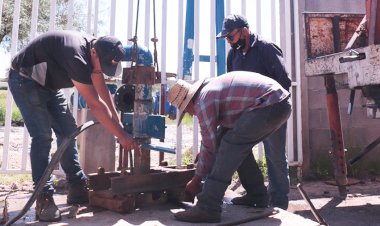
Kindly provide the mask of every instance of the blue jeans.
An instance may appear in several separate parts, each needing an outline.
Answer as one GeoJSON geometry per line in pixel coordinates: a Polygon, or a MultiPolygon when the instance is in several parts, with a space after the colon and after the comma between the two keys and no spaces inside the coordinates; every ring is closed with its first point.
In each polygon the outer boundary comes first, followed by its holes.
{"type": "Polygon", "coordinates": [[[229,129],[217,135],[222,136],[216,153],[216,159],[210,173],[207,178],[203,187],[202,192],[197,195],[198,201],[197,205],[208,210],[220,212],[223,198],[225,191],[230,183],[233,173],[239,169],[243,171],[249,188],[247,191],[254,195],[266,195],[267,191],[264,183],[264,179],[252,153],[252,147],[266,138],[282,126],[290,116],[291,106],[288,100],[267,107],[256,109],[252,111],[245,113],[238,119],[233,128],[229,129]],[[248,165],[252,167],[245,168],[248,165]]]}
{"type": "MultiPolygon", "coordinates": [[[[267,165],[268,171],[268,179],[269,181],[268,192],[270,199],[270,204],[276,207],[279,207],[283,209],[288,209],[288,204],[289,182],[288,163],[287,158],[285,150],[286,136],[286,132],[287,124],[286,121],[280,128],[268,136],[267,138],[263,140],[265,151],[267,165]]],[[[242,165],[237,170],[242,185],[245,189],[249,195],[255,195],[255,187],[252,183],[250,177],[251,172],[255,170],[256,166],[250,161],[244,161],[242,165]]]]}
{"type": "Polygon", "coordinates": [[[263,141],[264,145],[268,171],[268,181],[269,179],[268,191],[270,198],[270,203],[271,205],[285,209],[287,209],[288,205],[288,194],[290,189],[288,160],[287,159],[285,146],[286,142],[286,135],[287,123],[285,122],[279,129],[269,136],[263,141]]]}
{"type": "MultiPolygon", "coordinates": [[[[42,176],[50,160],[50,153],[52,138],[52,128],[57,138],[58,147],[66,136],[67,137],[77,129],[75,120],[70,112],[66,99],[62,90],[51,90],[43,87],[34,81],[23,77],[15,71],[11,70],[8,83],[12,94],[16,104],[20,110],[29,133],[31,137],[31,148],[30,153],[32,173],[32,178],[35,186],[42,176]]],[[[87,178],[80,166],[78,156],[77,142],[75,138],[70,144],[68,148],[64,153],[60,161],[60,163],[66,175],[69,184],[76,184],[87,178]]],[[[51,176],[44,188],[44,192],[52,194],[54,190],[51,176]]]]}

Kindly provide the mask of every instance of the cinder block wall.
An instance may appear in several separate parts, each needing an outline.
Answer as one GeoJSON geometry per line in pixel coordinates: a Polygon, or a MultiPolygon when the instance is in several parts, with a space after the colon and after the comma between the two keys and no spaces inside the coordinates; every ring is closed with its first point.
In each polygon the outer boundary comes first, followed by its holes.
{"type": "MultiPolygon", "coordinates": [[[[324,79],[321,77],[309,77],[308,82],[307,93],[309,106],[308,109],[309,121],[307,125],[309,130],[309,141],[308,148],[310,159],[309,169],[306,169],[306,176],[311,177],[318,177],[332,175],[333,163],[330,153],[332,145],[326,105],[326,90],[324,86],[324,79]]],[[[351,115],[347,114],[348,103],[350,92],[348,89],[337,89],[339,101],[339,105],[344,142],[344,146],[347,150],[346,155],[347,162],[350,159],[380,135],[380,119],[372,119],[367,117],[367,109],[362,107],[366,100],[358,89],[356,92],[353,111],[351,115]]],[[[380,171],[379,163],[380,161],[380,145],[356,163],[353,167],[348,167],[350,176],[359,177],[366,177],[375,173],[379,175],[380,171]]]]}
{"type": "MultiPolygon", "coordinates": [[[[303,142],[304,160],[303,169],[304,177],[308,178],[326,176],[333,176],[333,162],[330,153],[332,144],[331,139],[326,106],[326,91],[323,77],[307,77],[303,74],[302,79],[302,118],[303,142]]],[[[365,103],[365,99],[362,95],[360,90],[356,91],[353,113],[349,116],[347,112],[350,90],[346,89],[338,89],[338,93],[341,121],[343,132],[344,143],[347,150],[346,155],[347,161],[357,154],[361,150],[380,135],[380,119],[371,119],[367,117],[367,110],[361,106],[365,103]]],[[[304,12],[329,13],[341,12],[344,13],[365,13],[365,0],[337,0],[333,1],[315,0],[306,0],[300,4],[304,12]]],[[[349,176],[365,178],[374,174],[380,174],[380,145],[362,159],[352,167],[348,166],[349,176]]],[[[302,60],[307,58],[307,51],[300,49],[302,60]]],[[[307,46],[306,35],[304,32],[301,46],[307,46]]],[[[301,24],[301,31],[305,31],[305,24],[301,24]]]]}

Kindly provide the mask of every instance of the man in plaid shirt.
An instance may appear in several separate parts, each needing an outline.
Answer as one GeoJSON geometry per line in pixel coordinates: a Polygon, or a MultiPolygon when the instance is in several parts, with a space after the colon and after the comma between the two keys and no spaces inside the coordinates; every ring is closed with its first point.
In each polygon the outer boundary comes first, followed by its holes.
{"type": "MultiPolygon", "coordinates": [[[[266,198],[267,193],[262,174],[252,154],[252,147],[264,139],[279,128],[290,116],[291,108],[289,101],[290,94],[282,86],[272,79],[253,72],[236,71],[214,78],[198,81],[192,85],[182,80],[178,80],[169,91],[168,99],[170,103],[179,108],[180,115],[178,123],[179,125],[185,112],[197,116],[200,124],[202,139],[195,175],[186,187],[185,192],[193,198],[196,194],[199,202],[192,208],[174,215],[177,220],[192,222],[219,222],[221,218],[221,206],[224,193],[230,183],[232,175],[243,162],[250,161],[255,167],[255,172],[251,173],[252,177],[250,182],[254,189],[252,195],[266,198]],[[201,185],[202,179],[207,176],[202,190],[201,185]],[[223,127],[223,132],[217,129],[223,127]]],[[[266,207],[267,203],[262,206],[257,202],[255,207],[266,207]]]]}

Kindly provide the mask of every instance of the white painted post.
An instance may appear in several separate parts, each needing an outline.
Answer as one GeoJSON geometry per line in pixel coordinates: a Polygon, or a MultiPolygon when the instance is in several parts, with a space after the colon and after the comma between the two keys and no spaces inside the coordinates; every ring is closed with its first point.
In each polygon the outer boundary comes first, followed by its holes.
{"type": "Polygon", "coordinates": [[[115,35],[115,30],[116,14],[116,0],[111,0],[111,4],[110,17],[110,35],[113,36],[115,35]]]}
{"type": "Polygon", "coordinates": [[[134,16],[133,8],[134,10],[133,3],[135,1],[128,1],[128,13],[130,20],[129,18],[127,25],[128,23],[127,38],[129,39],[133,37],[135,35],[133,34],[132,36],[133,22],[133,17],[134,19],[133,14],[134,16]]]}
{"type": "MultiPolygon", "coordinates": [[[[0,15],[2,15],[3,7],[3,0],[0,0],[0,15]]],[[[0,26],[1,28],[2,19],[0,16],[0,26]]]]}
{"type": "MultiPolygon", "coordinates": [[[[177,57],[178,61],[177,74],[177,78],[182,78],[183,76],[183,62],[182,57],[183,59],[184,31],[183,32],[184,24],[184,20],[183,16],[184,6],[183,1],[185,0],[179,0],[178,9],[178,17],[177,15],[178,21],[178,48],[177,57]]],[[[181,167],[182,163],[182,125],[181,125],[177,127],[176,146],[176,165],[181,167]]],[[[179,118],[179,112],[177,108],[176,114],[177,121],[179,118]]]]}
{"type": "Polygon", "coordinates": [[[50,0],[50,15],[49,19],[50,17],[49,24],[49,31],[55,30],[55,23],[56,7],[56,0],[50,0]]]}
{"type": "MultiPolygon", "coordinates": [[[[9,92],[9,88],[7,92],[6,105],[5,123],[4,138],[4,146],[3,157],[2,170],[5,171],[8,167],[8,157],[9,145],[11,126],[12,110],[13,98],[10,91],[9,92]]],[[[17,50],[17,44],[19,27],[19,23],[20,11],[21,1],[19,0],[15,0],[14,6],[13,17],[12,35],[11,48],[11,56],[14,56],[17,50]]]]}
{"type": "Polygon", "coordinates": [[[246,0],[241,0],[241,14],[245,16],[246,14],[246,0]]]}
{"type": "Polygon", "coordinates": [[[255,28],[257,33],[260,34],[261,32],[261,22],[262,18],[261,11],[262,10],[261,7],[261,0],[256,0],[256,13],[255,11],[256,19],[256,26],[255,28]]]}
{"type": "MultiPolygon", "coordinates": [[[[200,35],[200,0],[195,0],[194,13],[194,61],[193,80],[198,82],[199,78],[199,49],[200,43],[199,45],[200,38],[199,33],[200,35]]],[[[194,116],[193,119],[193,145],[192,147],[193,159],[195,159],[197,154],[198,154],[198,138],[199,124],[198,120],[196,116],[194,116]]]]}
{"type": "Polygon", "coordinates": [[[91,31],[92,17],[92,0],[88,0],[88,8],[87,19],[87,23],[86,32],[89,34],[93,33],[91,32],[92,30],[91,31]]]}
{"type": "Polygon", "coordinates": [[[294,19],[294,27],[295,47],[294,45],[295,51],[295,62],[296,80],[297,84],[296,91],[296,108],[297,128],[297,132],[296,130],[297,136],[297,147],[298,161],[298,165],[302,165],[303,160],[302,139],[302,127],[301,100],[301,67],[300,48],[301,50],[300,41],[300,25],[299,14],[300,16],[299,9],[299,0],[295,0],[294,3],[294,9],[293,14],[295,18],[294,19]]]}
{"type": "Polygon", "coordinates": [[[150,16],[151,12],[150,8],[151,4],[150,5],[151,0],[146,0],[145,3],[145,26],[144,45],[149,48],[150,40],[150,16]]]}
{"type": "Polygon", "coordinates": [[[94,18],[94,28],[93,32],[96,37],[98,34],[98,23],[99,7],[99,0],[95,0],[94,18]]]}
{"type": "Polygon", "coordinates": [[[215,0],[211,0],[210,3],[210,11],[211,9],[210,16],[210,77],[215,77],[216,75],[216,56],[215,58],[216,50],[216,2],[215,0]]]}
{"type": "Polygon", "coordinates": [[[276,0],[271,0],[271,7],[270,11],[271,19],[271,38],[272,42],[277,43],[276,40],[276,29],[277,25],[276,21],[277,17],[276,8],[276,0]]]}

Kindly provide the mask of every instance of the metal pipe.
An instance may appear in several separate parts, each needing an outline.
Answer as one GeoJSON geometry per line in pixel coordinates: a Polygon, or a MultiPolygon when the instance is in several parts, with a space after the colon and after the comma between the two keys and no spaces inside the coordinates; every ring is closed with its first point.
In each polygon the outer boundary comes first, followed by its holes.
{"type": "Polygon", "coordinates": [[[114,36],[115,34],[115,30],[116,14],[116,0],[111,0],[111,4],[110,17],[110,35],[114,36]]]}
{"type": "Polygon", "coordinates": [[[326,96],[326,100],[328,116],[330,130],[332,143],[332,152],[334,164],[334,173],[336,182],[339,187],[339,191],[341,196],[346,197],[347,193],[345,186],[347,185],[347,169],[345,159],[343,134],[342,133],[339,108],[338,97],[335,85],[335,80],[333,76],[325,76],[325,85],[327,93],[326,96]]]}
{"type": "Polygon", "coordinates": [[[297,145],[297,156],[299,165],[302,165],[303,159],[303,155],[302,142],[303,138],[302,131],[302,113],[301,108],[302,110],[301,101],[302,103],[301,90],[301,59],[300,55],[301,51],[300,40],[301,34],[300,29],[299,10],[299,0],[294,0],[294,9],[292,13],[293,14],[292,18],[294,19],[294,30],[295,38],[294,36],[295,50],[294,54],[295,64],[296,80],[297,84],[296,89],[296,115],[297,125],[296,129],[297,145]]]}
{"type": "MultiPolygon", "coordinates": [[[[177,15],[178,21],[178,53],[177,57],[178,59],[182,59],[184,51],[183,52],[184,40],[184,28],[183,30],[184,25],[183,24],[184,20],[183,16],[184,6],[183,1],[185,0],[180,0],[178,6],[178,17],[177,15]]],[[[182,155],[182,127],[181,125],[176,128],[176,151],[177,149],[176,158],[176,165],[179,166],[181,165],[182,155]]],[[[183,60],[178,60],[177,78],[183,78],[183,60]]],[[[176,117],[178,120],[179,116],[179,112],[177,109],[176,113],[176,117]]]]}
{"type": "MultiPolygon", "coordinates": [[[[199,78],[199,59],[200,43],[199,45],[200,37],[200,0],[195,0],[194,3],[195,3],[194,10],[194,44],[195,42],[194,49],[194,63],[193,80],[198,82],[199,78]]],[[[198,135],[199,125],[198,121],[196,117],[193,117],[193,146],[192,153],[193,159],[195,159],[197,154],[198,154],[198,135]]],[[[210,26],[216,26],[214,25],[216,24],[212,25],[210,26]]]]}
{"type": "Polygon", "coordinates": [[[323,218],[319,213],[309,198],[306,193],[303,189],[301,183],[297,184],[297,188],[301,194],[301,195],[303,198],[307,203],[310,206],[311,210],[312,213],[317,220],[320,225],[328,225],[323,218]]]}

